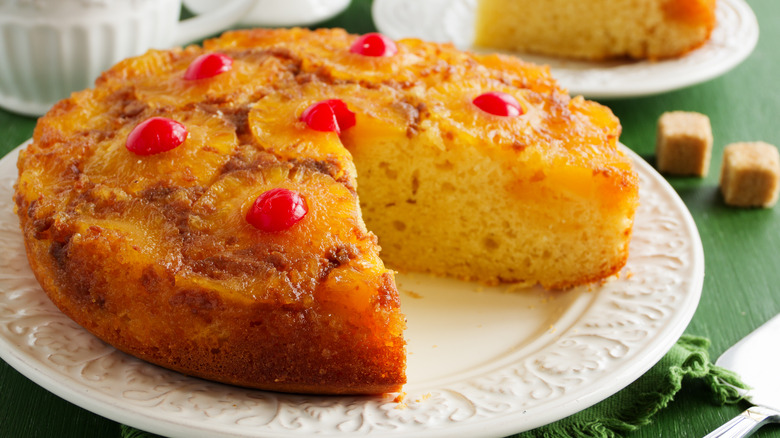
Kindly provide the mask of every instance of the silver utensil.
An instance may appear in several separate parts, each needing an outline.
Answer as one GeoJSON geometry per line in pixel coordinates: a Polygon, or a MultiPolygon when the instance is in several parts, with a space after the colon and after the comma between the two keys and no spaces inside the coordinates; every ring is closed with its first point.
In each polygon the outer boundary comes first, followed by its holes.
{"type": "Polygon", "coordinates": [[[746,437],[752,434],[759,428],[767,423],[780,422],[780,366],[780,315],[777,315],[727,350],[716,362],[717,365],[737,373],[751,389],[744,393],[745,397],[754,405],[704,438],[731,438],[746,437]]]}

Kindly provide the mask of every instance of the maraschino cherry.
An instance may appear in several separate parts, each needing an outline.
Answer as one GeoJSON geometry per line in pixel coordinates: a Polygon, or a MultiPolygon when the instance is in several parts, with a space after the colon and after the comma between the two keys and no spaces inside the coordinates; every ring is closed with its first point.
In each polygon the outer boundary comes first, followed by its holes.
{"type": "Polygon", "coordinates": [[[395,55],[398,51],[396,43],[391,39],[379,33],[368,33],[359,37],[352,45],[350,49],[350,52],[366,56],[375,57],[387,57],[395,55]]]}
{"type": "Polygon", "coordinates": [[[167,118],[159,117],[152,117],[137,125],[129,134],[126,141],[126,148],[130,151],[138,155],[152,155],[164,152],[175,148],[182,144],[187,138],[188,132],[184,125],[176,121],[167,118]]]}
{"type": "Polygon", "coordinates": [[[193,60],[185,72],[183,78],[186,80],[196,80],[210,78],[230,70],[232,67],[233,60],[229,56],[219,53],[208,53],[199,56],[193,60]]]}
{"type": "Polygon", "coordinates": [[[508,94],[500,92],[487,92],[476,97],[472,102],[475,105],[483,111],[493,115],[505,117],[515,117],[520,115],[523,113],[523,109],[517,99],[508,94]]]}
{"type": "Polygon", "coordinates": [[[275,188],[265,192],[258,197],[248,211],[246,216],[246,220],[257,229],[268,232],[282,231],[288,229],[298,222],[303,219],[308,212],[308,207],[304,199],[297,192],[282,188],[275,188]]]}
{"type": "Polygon", "coordinates": [[[338,99],[331,99],[314,103],[303,111],[300,119],[312,129],[325,132],[335,132],[339,134],[343,131],[350,128],[356,124],[355,114],[348,109],[347,105],[342,101],[338,99]]]}

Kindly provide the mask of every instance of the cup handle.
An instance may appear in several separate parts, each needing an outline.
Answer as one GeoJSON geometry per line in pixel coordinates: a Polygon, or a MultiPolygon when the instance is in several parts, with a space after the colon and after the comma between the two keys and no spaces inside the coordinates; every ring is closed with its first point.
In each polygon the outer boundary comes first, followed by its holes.
{"type": "Polygon", "coordinates": [[[230,27],[241,19],[251,8],[255,4],[256,0],[232,0],[225,2],[224,6],[188,19],[179,22],[173,40],[173,46],[182,46],[204,38],[210,35],[215,34],[230,27]]]}

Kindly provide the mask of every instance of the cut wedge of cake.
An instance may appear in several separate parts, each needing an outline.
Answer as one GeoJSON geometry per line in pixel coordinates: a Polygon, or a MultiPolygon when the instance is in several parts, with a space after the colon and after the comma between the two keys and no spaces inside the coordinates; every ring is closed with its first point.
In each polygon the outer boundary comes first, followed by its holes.
{"type": "Polygon", "coordinates": [[[475,39],[476,44],[483,47],[566,57],[596,60],[625,57],[639,59],[660,59],[682,56],[708,42],[716,23],[716,0],[607,0],[595,1],[565,0],[479,0],[476,14],[475,39]]]}

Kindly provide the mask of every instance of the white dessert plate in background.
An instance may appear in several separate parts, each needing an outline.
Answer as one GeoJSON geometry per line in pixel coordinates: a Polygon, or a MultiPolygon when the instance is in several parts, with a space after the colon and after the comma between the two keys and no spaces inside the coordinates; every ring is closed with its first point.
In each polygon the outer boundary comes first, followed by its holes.
{"type": "MultiPolygon", "coordinates": [[[[742,62],[753,50],[758,40],[759,30],[755,15],[745,0],[718,0],[716,10],[717,24],[709,41],[701,47],[680,58],[657,61],[639,61],[625,60],[598,62],[579,61],[560,58],[517,53],[522,58],[536,63],[549,65],[552,73],[572,95],[581,94],[590,98],[625,98],[657,94],[704,82],[724,74],[742,62]]],[[[483,52],[488,50],[473,47],[475,19],[476,0],[373,0],[372,13],[375,24],[379,31],[394,39],[412,37],[439,42],[451,42],[458,48],[483,52]]]]}
{"type": "MultiPolygon", "coordinates": [[[[256,4],[239,23],[239,24],[261,26],[304,26],[320,22],[336,16],[349,6],[351,0],[256,0],[256,4]]],[[[184,5],[187,9],[198,14],[204,13],[221,5],[221,1],[209,0],[183,0],[184,5]]]]}
{"type": "Polygon", "coordinates": [[[177,437],[306,437],[311,436],[370,437],[499,437],[521,432],[564,418],[610,396],[641,376],[669,350],[686,328],[698,305],[705,270],[700,236],[687,209],[670,185],[649,165],[629,150],[639,174],[641,203],[637,214],[628,264],[618,277],[606,282],[553,293],[539,289],[512,290],[511,286],[491,287],[422,275],[398,274],[403,310],[408,319],[408,379],[402,403],[394,400],[395,395],[330,397],[273,393],[230,386],[187,377],[128,356],[98,340],[57,310],[41,289],[28,266],[18,222],[11,205],[19,147],[0,160],[0,338],[0,358],[50,392],[104,417],[161,435],[177,437]]]}

